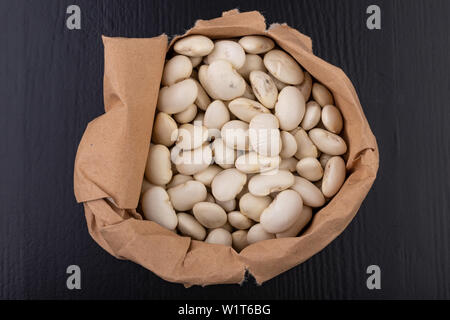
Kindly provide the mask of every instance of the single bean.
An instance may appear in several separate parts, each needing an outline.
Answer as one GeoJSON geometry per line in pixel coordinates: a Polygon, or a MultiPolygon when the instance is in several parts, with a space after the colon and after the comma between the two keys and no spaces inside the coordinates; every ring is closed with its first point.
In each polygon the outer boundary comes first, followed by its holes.
{"type": "Polygon", "coordinates": [[[186,79],[190,77],[193,68],[191,60],[187,57],[183,55],[176,55],[168,61],[165,64],[161,82],[165,86],[169,86],[184,79],[186,79]]]}
{"type": "Polygon", "coordinates": [[[214,49],[214,43],[208,38],[204,36],[200,35],[192,35],[183,38],[177,41],[174,46],[174,51],[181,54],[192,57],[199,57],[207,55],[214,49]]]}
{"type": "Polygon", "coordinates": [[[246,184],[247,178],[246,174],[243,173],[236,169],[233,168],[222,171],[215,176],[212,181],[211,186],[212,193],[215,198],[220,201],[226,201],[234,199],[240,192],[245,184],[246,184]]]}
{"type": "Polygon", "coordinates": [[[206,235],[206,231],[204,227],[191,215],[183,212],[181,212],[177,214],[178,220],[178,229],[182,234],[190,237],[196,240],[197,240],[201,241],[205,239],[206,235]]]}
{"type": "Polygon", "coordinates": [[[305,112],[305,101],[303,96],[300,91],[296,87],[292,86],[285,86],[280,92],[278,96],[278,100],[275,106],[275,116],[279,119],[280,128],[287,131],[292,130],[299,126],[304,116],[305,112]]]}
{"type": "Polygon", "coordinates": [[[308,224],[312,217],[312,210],[310,207],[303,205],[303,208],[300,215],[297,220],[293,223],[291,227],[284,231],[279,233],[276,233],[276,238],[296,237],[304,227],[308,224]]]}
{"type": "Polygon", "coordinates": [[[229,231],[222,228],[216,228],[209,233],[205,240],[206,243],[215,244],[219,244],[227,246],[231,246],[232,244],[232,237],[230,232],[229,231]]]}
{"type": "Polygon", "coordinates": [[[167,192],[162,187],[158,186],[153,186],[144,193],[141,199],[141,204],[143,212],[144,217],[148,220],[153,221],[166,228],[170,230],[174,230],[176,228],[178,221],[176,214],[169,199],[167,192]]]}
{"type": "Polygon", "coordinates": [[[294,183],[294,175],[290,172],[286,170],[273,170],[277,173],[270,174],[271,172],[264,174],[257,174],[251,178],[248,184],[248,188],[251,193],[256,196],[264,196],[268,195],[273,192],[281,191],[290,188],[294,183]]]}
{"type": "Polygon", "coordinates": [[[294,177],[295,181],[291,188],[293,190],[299,193],[302,199],[304,204],[311,207],[322,207],[325,203],[325,199],[320,189],[319,189],[311,182],[301,177],[294,177]]]}
{"type": "Polygon", "coordinates": [[[322,110],[320,106],[317,102],[313,101],[309,101],[306,105],[306,108],[304,117],[301,123],[301,127],[305,130],[309,130],[315,127],[319,122],[321,118],[321,114],[322,110]]]}
{"type": "Polygon", "coordinates": [[[339,109],[332,105],[327,105],[323,107],[321,115],[321,119],[324,126],[327,130],[333,133],[338,134],[340,133],[343,127],[343,119],[339,109]]]}
{"type": "Polygon", "coordinates": [[[283,82],[288,84],[295,85],[301,84],[304,79],[304,74],[302,69],[298,63],[287,53],[283,51],[277,49],[273,49],[265,54],[263,61],[267,69],[274,77],[283,82]]]}
{"type": "Polygon", "coordinates": [[[340,155],[344,154],[347,150],[347,146],[344,140],[339,136],[326,130],[318,128],[315,128],[309,131],[309,136],[312,141],[317,147],[321,151],[330,155],[340,155]]]}
{"type": "Polygon", "coordinates": [[[158,110],[164,112],[168,114],[172,114],[181,112],[187,109],[191,105],[192,105],[197,98],[198,93],[198,89],[194,79],[187,79],[176,83],[172,85],[161,88],[159,93],[157,105],[158,110]]]}
{"type": "Polygon", "coordinates": [[[312,89],[312,96],[315,101],[322,107],[326,105],[333,105],[334,103],[333,95],[331,93],[325,86],[317,82],[313,84],[312,89]]]}
{"type": "Polygon", "coordinates": [[[164,185],[168,183],[172,178],[172,174],[170,158],[170,151],[166,146],[158,144],[160,145],[151,145],[148,153],[147,162],[145,170],[145,176],[150,183],[157,185],[164,185]]]}
{"type": "Polygon", "coordinates": [[[179,211],[184,211],[192,209],[196,203],[204,201],[206,199],[207,195],[206,187],[202,183],[198,181],[188,181],[184,183],[168,189],[167,192],[169,194],[170,200],[174,208],[179,211]]]}
{"type": "Polygon", "coordinates": [[[160,112],[156,115],[153,127],[152,136],[152,141],[156,144],[161,144],[167,147],[173,146],[178,137],[178,128],[176,123],[174,119],[169,115],[163,112],[160,112]]]}
{"type": "Polygon", "coordinates": [[[227,221],[227,216],[224,210],[218,205],[214,203],[206,202],[199,202],[194,205],[193,209],[193,213],[198,222],[204,226],[208,228],[218,228],[224,225],[227,221]]]}
{"type": "Polygon", "coordinates": [[[307,158],[303,158],[299,161],[298,162],[296,166],[296,170],[299,175],[300,176],[311,181],[317,181],[321,179],[323,175],[323,169],[320,163],[316,158],[310,157],[305,157],[307,158]]]}
{"type": "Polygon", "coordinates": [[[264,230],[264,229],[260,223],[258,223],[254,225],[248,230],[247,237],[247,242],[250,244],[256,243],[256,242],[265,240],[274,239],[275,235],[264,230]]]}
{"type": "Polygon", "coordinates": [[[300,216],[303,206],[303,202],[301,196],[296,191],[290,190],[284,190],[278,194],[271,204],[261,213],[260,222],[265,231],[272,233],[277,233],[285,231],[293,225],[300,216]]]}
{"type": "Polygon", "coordinates": [[[345,163],[343,159],[338,156],[334,156],[329,159],[326,164],[321,188],[323,193],[325,197],[330,198],[334,196],[339,190],[343,184],[345,180],[346,172],[345,163]]]}
{"type": "Polygon", "coordinates": [[[256,54],[261,54],[266,52],[272,49],[275,45],[272,39],[271,39],[267,37],[255,35],[249,35],[251,36],[246,36],[242,37],[239,41],[239,43],[244,49],[247,53],[256,54]]]}

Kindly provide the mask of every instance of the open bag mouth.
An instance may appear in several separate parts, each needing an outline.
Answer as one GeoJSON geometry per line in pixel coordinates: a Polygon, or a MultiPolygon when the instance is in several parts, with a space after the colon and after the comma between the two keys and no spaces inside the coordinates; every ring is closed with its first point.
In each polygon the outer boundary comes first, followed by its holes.
{"type": "Polygon", "coordinates": [[[74,189],[77,201],[83,203],[89,232],[95,241],[113,256],[133,261],[145,267],[167,281],[182,283],[186,286],[228,283],[242,283],[247,270],[260,284],[303,262],[324,248],[342,232],[353,219],[376,178],[379,160],[377,143],[368,123],[352,83],[341,69],[326,62],[313,54],[311,39],[286,25],[276,24],[267,29],[264,17],[257,11],[240,13],[235,9],[216,19],[197,21],[194,27],[181,36],[174,37],[169,44],[166,35],[150,38],[117,38],[103,37],[105,52],[104,91],[105,113],[88,124],[77,151],[74,174],[74,189]],[[137,210],[155,113],[166,54],[180,38],[195,34],[203,35],[215,40],[250,35],[263,35],[270,38],[283,50],[290,54],[311,75],[329,88],[341,113],[345,123],[342,135],[348,147],[345,157],[347,177],[339,193],[314,215],[310,224],[299,237],[271,239],[251,244],[239,253],[230,247],[206,243],[181,236],[151,221],[143,220],[137,210]]]}

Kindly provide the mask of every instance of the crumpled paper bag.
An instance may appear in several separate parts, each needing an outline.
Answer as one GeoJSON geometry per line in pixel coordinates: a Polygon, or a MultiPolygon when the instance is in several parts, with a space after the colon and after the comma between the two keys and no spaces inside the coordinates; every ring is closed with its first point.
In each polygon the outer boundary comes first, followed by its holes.
{"type": "Polygon", "coordinates": [[[174,37],[171,46],[178,38],[193,34],[202,34],[214,39],[260,34],[270,37],[283,49],[289,53],[313,76],[330,88],[345,120],[344,136],[349,147],[346,156],[348,177],[338,194],[314,216],[311,224],[300,237],[267,240],[250,245],[239,253],[230,247],[209,244],[177,235],[153,222],[144,220],[136,211],[149,147],[156,104],[166,53],[169,48],[166,35],[140,39],[103,37],[105,51],[104,94],[105,113],[89,123],[80,143],[75,161],[74,180],[74,189],[77,201],[83,203],[89,232],[98,244],[115,257],[136,262],[168,281],[182,283],[186,286],[226,283],[241,283],[244,279],[246,270],[253,275],[258,283],[262,283],[303,262],[324,248],[343,231],[353,218],[372,185],[376,176],[379,160],[377,144],[366,119],[353,85],[342,70],[322,60],[313,54],[311,39],[286,25],[274,24],[267,31],[264,17],[257,11],[241,13],[234,10],[223,13],[222,17],[210,20],[200,20],[182,36],[174,37]]]}

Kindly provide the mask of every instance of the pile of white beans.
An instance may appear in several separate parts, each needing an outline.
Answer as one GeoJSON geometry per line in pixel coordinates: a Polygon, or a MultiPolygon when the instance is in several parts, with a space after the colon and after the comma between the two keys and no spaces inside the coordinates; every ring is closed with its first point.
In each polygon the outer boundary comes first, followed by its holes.
{"type": "Polygon", "coordinates": [[[231,246],[238,251],[255,242],[268,239],[297,236],[312,218],[313,210],[321,207],[338,192],[345,180],[346,174],[345,162],[341,156],[347,152],[347,145],[339,135],[343,127],[343,119],[331,93],[325,86],[316,81],[286,52],[276,48],[272,39],[261,36],[245,36],[239,39],[213,40],[201,35],[191,35],[177,41],[173,46],[174,55],[165,63],[152,136],[141,194],[141,208],[144,217],[180,234],[196,240],[231,246]]]}

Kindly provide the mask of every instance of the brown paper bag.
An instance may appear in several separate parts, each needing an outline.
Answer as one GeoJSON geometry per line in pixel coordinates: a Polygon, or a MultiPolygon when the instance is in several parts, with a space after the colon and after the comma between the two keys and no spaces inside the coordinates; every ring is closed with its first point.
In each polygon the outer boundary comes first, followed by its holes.
{"type": "Polygon", "coordinates": [[[169,281],[182,283],[186,286],[225,283],[242,283],[246,269],[261,283],[303,262],[321,250],[342,232],[355,215],[375,179],[379,162],[376,140],[370,129],[352,84],[341,69],[327,63],[314,55],[310,38],[285,25],[272,25],[267,31],[264,17],[257,11],[241,13],[234,9],[215,19],[198,21],[184,36],[191,34],[202,34],[215,39],[257,34],[265,35],[271,38],[283,49],[289,53],[313,76],[330,88],[345,120],[344,136],[348,145],[347,161],[348,177],[338,194],[322,209],[314,217],[309,227],[300,237],[268,240],[248,246],[239,254],[229,247],[204,243],[177,235],[150,221],[144,221],[136,211],[150,140],[157,98],[165,57],[168,48],[166,35],[148,39],[103,38],[105,50],[104,101],[106,113],[89,123],[80,143],[75,161],[74,188],[77,201],[83,202],[89,231],[97,243],[115,257],[134,261],[169,281]]]}

